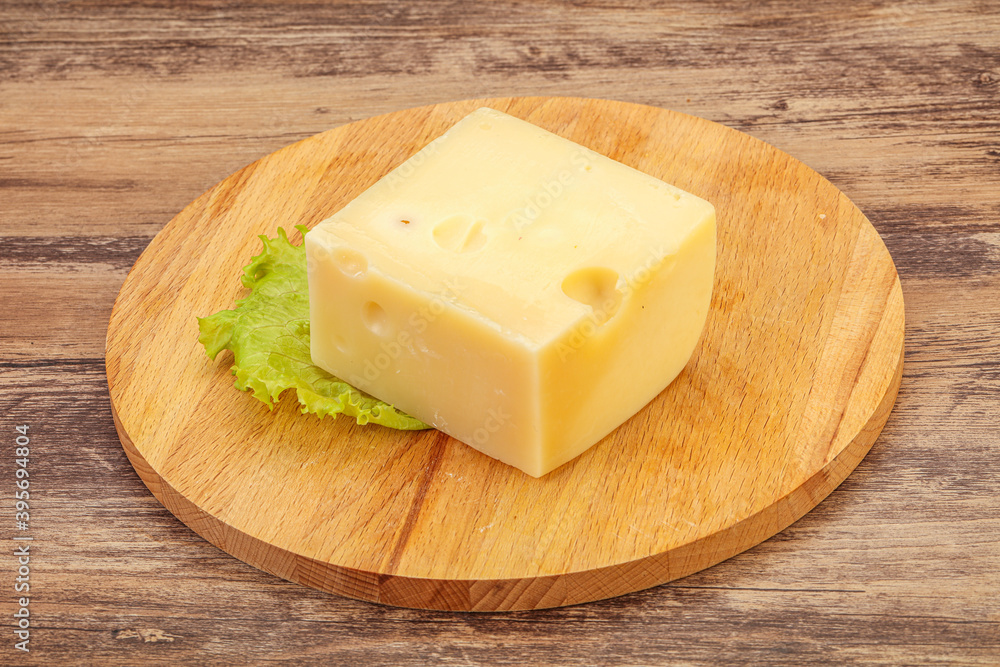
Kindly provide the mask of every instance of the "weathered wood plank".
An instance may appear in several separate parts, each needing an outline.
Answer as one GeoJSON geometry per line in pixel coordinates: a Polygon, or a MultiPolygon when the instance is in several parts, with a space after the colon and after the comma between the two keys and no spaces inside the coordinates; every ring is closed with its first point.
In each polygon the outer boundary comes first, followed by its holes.
{"type": "Polygon", "coordinates": [[[4,361],[11,359],[41,360],[71,358],[101,358],[104,346],[101,330],[105,330],[114,302],[114,297],[121,285],[124,275],[99,271],[88,265],[89,270],[75,275],[65,273],[52,275],[41,272],[9,272],[0,268],[0,300],[4,305],[5,312],[0,329],[0,344],[4,361]]]}
{"type": "MultiPolygon", "coordinates": [[[[362,81],[297,79],[275,82],[263,76],[234,74],[223,83],[206,74],[180,82],[101,76],[82,95],[73,81],[37,83],[16,81],[4,85],[4,104],[0,109],[0,128],[20,127],[19,118],[36,117],[36,126],[0,135],[0,191],[6,204],[1,234],[35,236],[41,234],[152,235],[187,203],[234,170],[290,142],[364,116],[449,99],[504,93],[510,86],[500,81],[487,86],[474,79],[458,85],[448,79],[415,79],[413,87],[393,88],[391,77],[371,77],[362,81]],[[247,89],[268,89],[268,97],[247,99],[247,89]],[[336,108],[357,110],[348,116],[336,108]]],[[[776,101],[759,93],[723,103],[714,99],[686,102],[667,91],[725,87],[732,74],[722,71],[706,82],[703,73],[637,71],[625,82],[577,81],[552,84],[528,79],[525,85],[545,94],[577,94],[598,85],[595,95],[629,100],[635,87],[647,92],[639,101],[701,115],[748,132],[792,154],[829,177],[864,210],[893,208],[946,213],[957,206],[976,218],[995,218],[998,204],[977,184],[996,177],[1000,118],[991,113],[1000,101],[997,85],[981,89],[977,110],[964,105],[965,94],[955,95],[939,106],[903,111],[895,100],[862,102],[869,108],[842,112],[846,99],[811,99],[812,91],[791,92],[784,111],[767,111],[776,101]],[[894,118],[895,129],[881,127],[883,115],[894,118]]],[[[956,72],[940,69],[938,76],[952,79],[956,72]]]]}
{"type": "Polygon", "coordinates": [[[152,234],[197,194],[246,163],[296,139],[367,115],[449,99],[509,93],[512,87],[544,94],[581,94],[635,100],[701,115],[752,133],[793,154],[830,177],[864,209],[887,203],[942,209],[965,197],[976,215],[996,215],[997,207],[975,183],[996,175],[1000,60],[995,44],[996,9],[982,6],[858,5],[850,13],[809,3],[790,9],[763,8],[736,14],[724,4],[632,7],[625,22],[614,6],[498,5],[456,8],[458,4],[398,7],[386,3],[298,4],[279,14],[267,3],[227,12],[195,5],[182,12],[150,4],[128,11],[100,6],[47,5],[7,9],[10,18],[0,45],[3,145],[0,166],[0,191],[21,213],[4,221],[3,234],[70,233],[93,225],[97,234],[152,234]],[[913,44],[937,57],[917,57],[913,44]],[[19,119],[35,119],[29,129],[19,119]]]}

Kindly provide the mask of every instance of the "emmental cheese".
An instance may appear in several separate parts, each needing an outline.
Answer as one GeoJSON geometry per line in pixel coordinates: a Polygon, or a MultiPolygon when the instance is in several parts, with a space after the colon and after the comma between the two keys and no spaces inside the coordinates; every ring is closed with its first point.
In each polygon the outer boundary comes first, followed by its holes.
{"type": "Polygon", "coordinates": [[[495,110],[484,108],[474,111],[306,235],[313,363],[487,454],[538,478],[576,457],[633,415],[667,386],[683,369],[697,344],[709,307],[715,263],[715,212],[711,203],[531,124],[495,110]]]}

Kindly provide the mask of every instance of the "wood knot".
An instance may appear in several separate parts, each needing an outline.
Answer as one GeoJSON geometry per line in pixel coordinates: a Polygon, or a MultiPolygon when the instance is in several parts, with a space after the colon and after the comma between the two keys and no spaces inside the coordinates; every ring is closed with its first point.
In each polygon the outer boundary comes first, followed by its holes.
{"type": "Polygon", "coordinates": [[[135,639],[144,643],[167,642],[172,642],[176,639],[183,638],[179,635],[170,634],[160,629],[150,628],[128,628],[113,631],[112,636],[117,640],[135,639]]]}

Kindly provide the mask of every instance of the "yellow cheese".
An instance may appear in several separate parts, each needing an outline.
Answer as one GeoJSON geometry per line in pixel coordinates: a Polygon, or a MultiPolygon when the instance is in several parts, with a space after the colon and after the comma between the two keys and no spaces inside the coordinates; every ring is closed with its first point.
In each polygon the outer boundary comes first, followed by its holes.
{"type": "Polygon", "coordinates": [[[708,202],[524,121],[485,107],[473,112],[307,234],[312,354],[315,364],[487,454],[537,477],[576,457],[625,421],[665,388],[685,366],[699,338],[709,307],[715,260],[715,210],[708,202]]]}

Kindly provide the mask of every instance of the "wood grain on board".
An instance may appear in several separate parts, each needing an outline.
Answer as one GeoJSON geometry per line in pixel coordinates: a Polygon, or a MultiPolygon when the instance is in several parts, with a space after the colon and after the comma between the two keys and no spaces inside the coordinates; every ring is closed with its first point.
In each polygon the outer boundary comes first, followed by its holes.
{"type": "MultiPolygon", "coordinates": [[[[1000,172],[1000,49],[1000,14],[989,2],[935,2],[800,2],[744,6],[731,3],[241,3],[238,7],[201,3],[6,3],[0,16],[0,429],[28,422],[36,439],[32,477],[40,490],[32,512],[34,629],[31,655],[0,644],[4,662],[51,664],[247,663],[282,658],[302,663],[587,664],[601,663],[784,664],[930,663],[995,664],[999,647],[1000,477],[995,464],[1000,451],[1000,210],[995,192],[1000,172]],[[261,573],[212,546],[163,509],[131,469],[114,430],[103,361],[106,328],[117,291],[142,249],[172,217],[213,183],[290,142],[369,116],[441,101],[526,94],[599,97],[648,104],[712,119],[773,144],[826,176],[869,217],[896,262],[907,303],[906,370],[894,410],[870,454],[830,497],[793,525],[737,557],[662,587],[600,602],[535,612],[467,615],[393,608],[332,596],[261,573]]],[[[0,457],[0,480],[12,478],[15,463],[0,457]]],[[[10,507],[13,488],[0,483],[0,495],[10,507]]],[[[13,614],[13,591],[0,604],[13,614]]],[[[0,568],[14,572],[10,554],[0,568]]]]}

